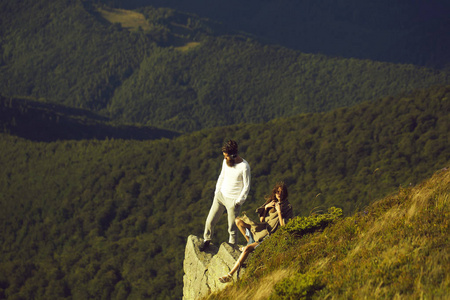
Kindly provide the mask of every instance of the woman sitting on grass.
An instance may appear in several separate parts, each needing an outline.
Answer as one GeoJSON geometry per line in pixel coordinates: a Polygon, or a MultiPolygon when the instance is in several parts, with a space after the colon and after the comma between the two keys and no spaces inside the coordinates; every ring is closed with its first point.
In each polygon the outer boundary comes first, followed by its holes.
{"type": "Polygon", "coordinates": [[[243,234],[247,241],[247,245],[239,249],[243,252],[242,253],[229,273],[224,276],[219,278],[220,282],[225,283],[231,281],[233,275],[239,268],[251,252],[259,246],[261,242],[280,227],[285,225],[287,221],[293,217],[293,211],[291,205],[287,199],[288,195],[287,187],[284,182],[279,182],[274,187],[271,194],[266,198],[266,202],[255,211],[259,214],[261,223],[256,223],[252,221],[245,215],[242,217],[237,217],[235,221],[241,233],[243,234]]]}

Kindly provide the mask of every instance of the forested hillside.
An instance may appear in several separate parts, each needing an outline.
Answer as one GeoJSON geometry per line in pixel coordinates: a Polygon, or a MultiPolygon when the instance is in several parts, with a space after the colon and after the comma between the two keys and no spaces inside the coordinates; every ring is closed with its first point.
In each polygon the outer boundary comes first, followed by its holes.
{"type": "MultiPolygon", "coordinates": [[[[118,140],[98,140],[35,142],[2,133],[0,137],[0,200],[1,259],[0,264],[0,296],[12,299],[44,298],[48,299],[75,298],[134,298],[167,299],[180,298],[182,291],[182,263],[186,238],[190,234],[200,235],[211,201],[222,158],[220,147],[227,138],[235,138],[239,143],[242,156],[248,160],[252,169],[252,188],[244,209],[251,215],[275,181],[285,180],[289,187],[290,200],[298,216],[306,216],[316,207],[338,206],[348,215],[402,186],[414,185],[450,162],[449,125],[450,86],[423,90],[397,97],[389,97],[326,113],[304,114],[260,124],[243,124],[204,130],[175,138],[152,141],[118,140]]],[[[218,226],[216,244],[226,239],[226,227],[223,219],[218,226]]]]}
{"type": "Polygon", "coordinates": [[[450,73],[415,66],[385,63],[366,60],[332,58],[317,54],[306,54],[274,45],[265,45],[243,34],[237,35],[215,22],[166,8],[144,7],[128,16],[148,23],[134,29],[121,19],[110,18],[111,8],[94,5],[94,1],[32,0],[21,1],[5,0],[0,3],[1,19],[0,94],[6,97],[31,97],[45,103],[54,103],[91,110],[117,121],[136,123],[184,132],[233,124],[261,122],[302,113],[325,111],[383,97],[450,82],[450,73]]]}

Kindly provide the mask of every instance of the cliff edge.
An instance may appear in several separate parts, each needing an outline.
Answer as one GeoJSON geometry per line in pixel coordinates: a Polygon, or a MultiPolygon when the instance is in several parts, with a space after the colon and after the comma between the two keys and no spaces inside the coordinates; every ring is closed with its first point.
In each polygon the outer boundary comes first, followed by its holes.
{"type": "MultiPolygon", "coordinates": [[[[202,298],[211,293],[222,289],[230,283],[223,284],[219,282],[218,278],[228,273],[234,265],[241,252],[236,248],[227,243],[222,243],[219,248],[212,243],[205,252],[201,252],[198,248],[201,242],[200,238],[191,234],[187,239],[184,262],[183,266],[184,270],[183,285],[183,299],[188,300],[202,298]]],[[[243,272],[242,268],[233,275],[234,282],[243,272]]]]}

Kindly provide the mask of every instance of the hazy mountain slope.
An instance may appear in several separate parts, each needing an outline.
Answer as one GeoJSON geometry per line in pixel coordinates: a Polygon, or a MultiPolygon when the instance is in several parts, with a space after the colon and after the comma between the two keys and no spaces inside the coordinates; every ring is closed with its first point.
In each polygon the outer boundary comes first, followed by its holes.
{"type": "MultiPolygon", "coordinates": [[[[295,232],[289,233],[282,229],[256,249],[241,283],[211,297],[215,299],[266,299],[270,296],[276,299],[338,299],[347,298],[362,299],[366,298],[437,299],[447,299],[450,291],[450,266],[449,262],[450,244],[448,237],[450,233],[448,216],[450,212],[450,171],[448,167],[438,171],[429,179],[417,186],[408,188],[400,188],[397,193],[373,203],[362,211],[349,217],[336,221],[322,232],[295,236],[295,232]]],[[[309,219],[313,220],[316,216],[312,215],[309,219]]],[[[297,220],[287,226],[292,226],[297,220]]]]}
{"type": "MultiPolygon", "coordinates": [[[[450,66],[450,55],[447,50],[450,46],[450,4],[443,0],[421,1],[395,1],[383,0],[379,1],[329,0],[308,1],[276,0],[219,1],[214,0],[124,0],[114,2],[114,5],[127,8],[133,8],[150,5],[175,8],[179,10],[190,12],[219,21],[230,28],[250,33],[266,41],[308,53],[321,53],[332,56],[351,57],[381,61],[443,67],[450,66]]],[[[106,4],[112,1],[105,0],[106,4]]]]}
{"type": "MultiPolygon", "coordinates": [[[[242,155],[249,161],[252,169],[252,188],[244,209],[250,214],[260,203],[271,185],[280,180],[285,180],[289,186],[290,200],[295,207],[295,215],[307,216],[314,207],[340,206],[346,215],[401,186],[416,183],[447,165],[450,160],[448,101],[450,90],[449,86],[421,91],[398,98],[388,98],[326,113],[301,115],[260,124],[245,124],[206,130],[175,138],[155,141],[105,140],[62,141],[46,143],[34,142],[4,134],[0,134],[0,229],[1,233],[0,295],[10,298],[44,298],[48,299],[73,298],[180,298],[182,291],[182,262],[186,237],[190,234],[200,235],[209,209],[222,158],[220,148],[225,139],[234,138],[239,142],[242,155]]],[[[217,228],[216,244],[226,238],[226,221],[223,217],[217,228]]]]}
{"type": "Polygon", "coordinates": [[[322,55],[309,55],[276,46],[265,46],[244,36],[215,36],[225,31],[213,22],[168,9],[141,8],[139,18],[140,23],[146,18],[149,26],[144,29],[125,29],[118,23],[110,23],[100,12],[108,8],[99,9],[89,1],[31,1],[19,2],[7,0],[1,2],[2,21],[0,83],[1,94],[8,97],[33,97],[42,101],[91,110],[124,122],[131,122],[180,131],[189,132],[204,128],[247,122],[259,122],[300,113],[323,111],[433,85],[450,83],[450,73],[406,65],[381,63],[365,60],[328,58],[322,55]]]}

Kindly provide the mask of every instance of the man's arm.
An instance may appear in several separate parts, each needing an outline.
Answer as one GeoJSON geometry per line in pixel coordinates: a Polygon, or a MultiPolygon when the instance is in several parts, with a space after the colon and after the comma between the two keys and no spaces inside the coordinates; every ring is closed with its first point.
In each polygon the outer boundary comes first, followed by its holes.
{"type": "Polygon", "coordinates": [[[235,206],[238,205],[242,205],[245,201],[248,195],[250,189],[251,173],[250,167],[248,163],[244,164],[246,165],[245,169],[243,171],[243,188],[239,196],[236,200],[235,202],[235,206]]]}
{"type": "Polygon", "coordinates": [[[220,191],[224,177],[224,169],[225,159],[224,159],[222,164],[222,168],[218,179],[216,185],[215,194],[216,194],[220,191]]]}

